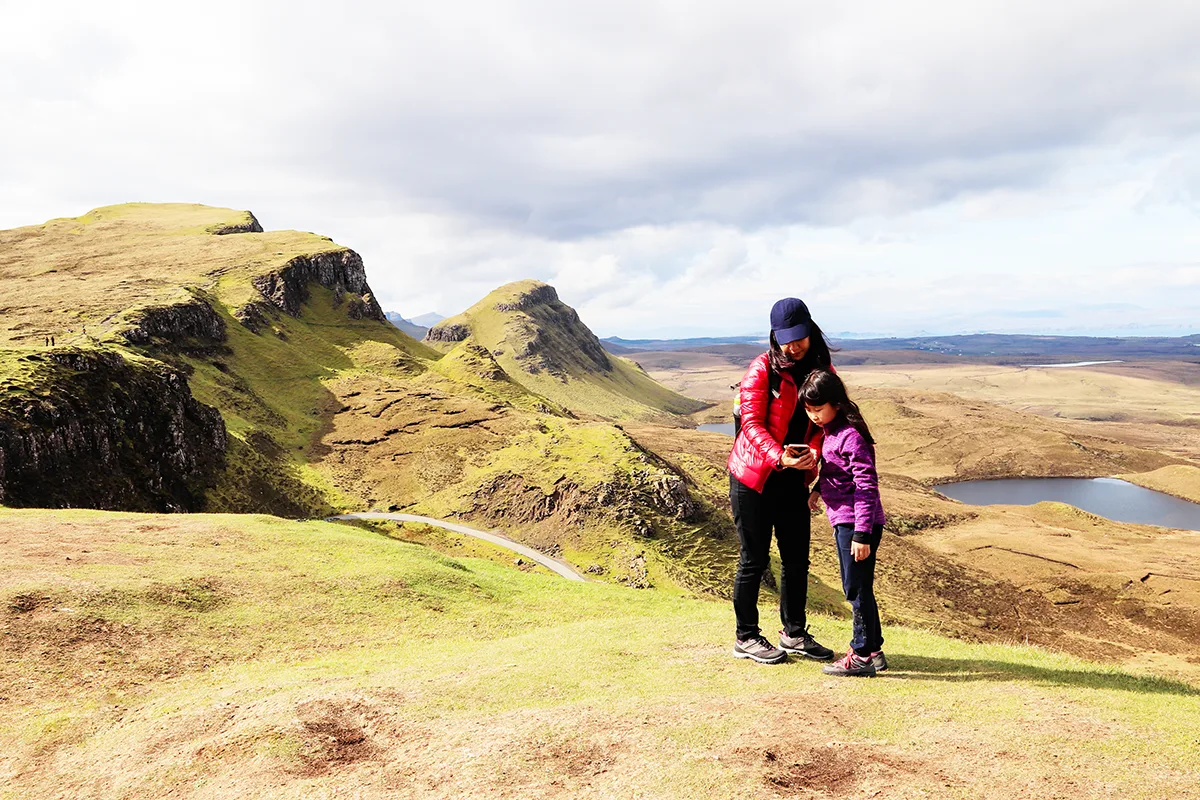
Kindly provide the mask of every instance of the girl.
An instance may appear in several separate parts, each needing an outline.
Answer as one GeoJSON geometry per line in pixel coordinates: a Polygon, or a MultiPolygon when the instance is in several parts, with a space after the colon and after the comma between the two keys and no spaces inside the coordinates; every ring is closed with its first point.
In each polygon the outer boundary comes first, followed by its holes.
{"type": "MultiPolygon", "coordinates": [[[[853,609],[853,632],[849,650],[844,657],[824,669],[825,673],[847,676],[872,676],[887,668],[878,608],[873,591],[874,569],[885,518],[879,496],[873,437],[857,405],[849,399],[844,384],[836,374],[828,371],[814,371],[808,375],[799,392],[809,419],[825,431],[821,446],[822,462],[818,484],[819,497],[824,500],[837,545],[844,592],[853,609]]],[[[810,497],[810,506],[817,511],[819,502],[816,493],[810,497]]]]}
{"type": "Polygon", "coordinates": [[[820,432],[798,409],[797,388],[813,369],[831,369],[830,349],[801,299],[786,298],[776,302],[771,311],[770,350],[752,361],[740,385],[741,426],[728,460],[731,506],[740,541],[740,558],[732,594],[737,626],[733,656],[763,663],[781,663],[789,652],[818,660],[831,660],[833,652],[816,642],[807,629],[805,612],[809,566],[810,520],[807,498],[817,459],[807,447],[801,452],[785,451],[784,443],[811,442],[820,432]],[[768,566],[772,529],[775,534],[781,559],[780,596],[781,637],[777,648],[762,635],[758,623],[758,595],[762,577],[768,566]]]}

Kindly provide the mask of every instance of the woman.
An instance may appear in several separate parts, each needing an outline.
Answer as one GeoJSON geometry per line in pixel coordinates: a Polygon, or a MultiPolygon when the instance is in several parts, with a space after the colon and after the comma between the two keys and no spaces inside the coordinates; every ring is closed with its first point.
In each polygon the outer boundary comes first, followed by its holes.
{"type": "Polygon", "coordinates": [[[728,460],[731,507],[742,547],[732,596],[737,623],[734,656],[764,663],[781,663],[789,652],[817,660],[830,660],[834,652],[816,642],[807,629],[805,612],[809,564],[810,528],[808,489],[815,477],[821,433],[797,404],[798,387],[813,369],[831,369],[830,349],[804,303],[795,297],[776,301],[771,311],[770,350],[752,361],[740,385],[741,426],[728,460]],[[780,614],[782,626],[778,648],[760,634],[757,602],[762,575],[768,567],[772,528],[775,534],[781,559],[780,614]]]}

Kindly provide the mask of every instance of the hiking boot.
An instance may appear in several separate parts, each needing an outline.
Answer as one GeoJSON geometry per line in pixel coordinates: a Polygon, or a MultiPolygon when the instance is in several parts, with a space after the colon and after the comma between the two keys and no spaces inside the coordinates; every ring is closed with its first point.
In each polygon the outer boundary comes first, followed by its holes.
{"type": "Polygon", "coordinates": [[[870,659],[871,664],[875,667],[876,673],[888,670],[888,665],[886,657],[882,651],[876,651],[871,654],[870,659]]]}
{"type": "Polygon", "coordinates": [[[830,675],[843,676],[860,676],[871,677],[875,676],[877,671],[870,658],[864,658],[857,655],[853,650],[849,650],[845,656],[831,664],[824,667],[823,672],[830,675]]]}
{"type": "Polygon", "coordinates": [[[787,654],[783,651],[772,646],[765,637],[758,635],[745,640],[737,640],[733,649],[733,655],[738,658],[748,658],[760,663],[769,664],[780,663],[787,660],[787,654]]]}
{"type": "Polygon", "coordinates": [[[779,648],[786,652],[801,655],[807,658],[819,661],[826,661],[833,658],[834,652],[816,641],[806,628],[799,637],[790,637],[780,630],[780,637],[779,648]]]}

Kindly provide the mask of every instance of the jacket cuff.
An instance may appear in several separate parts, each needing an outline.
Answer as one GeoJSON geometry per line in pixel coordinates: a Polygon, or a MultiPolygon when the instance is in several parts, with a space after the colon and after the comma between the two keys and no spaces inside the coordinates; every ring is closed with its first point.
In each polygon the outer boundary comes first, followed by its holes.
{"type": "Polygon", "coordinates": [[[784,454],[784,449],[777,446],[772,448],[767,457],[770,459],[770,465],[773,470],[781,469],[780,460],[784,454]]]}
{"type": "Polygon", "coordinates": [[[852,541],[858,543],[870,543],[871,539],[871,533],[869,532],[855,530],[852,536],[852,541]]]}

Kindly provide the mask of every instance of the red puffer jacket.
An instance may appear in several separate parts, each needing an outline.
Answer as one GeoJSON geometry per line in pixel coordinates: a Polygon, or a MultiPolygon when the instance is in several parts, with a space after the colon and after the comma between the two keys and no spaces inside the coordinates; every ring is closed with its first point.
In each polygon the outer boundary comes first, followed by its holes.
{"type": "MultiPolygon", "coordinates": [[[[797,412],[798,387],[790,374],[782,373],[778,396],[771,399],[768,420],[763,420],[767,410],[767,397],[769,390],[769,354],[764,353],[751,362],[740,384],[741,431],[735,440],[728,461],[729,472],[742,483],[760,493],[783,453],[783,439],[787,433],[793,414],[797,412]]],[[[809,422],[804,441],[820,453],[822,434],[820,427],[809,422]]],[[[805,481],[810,484],[817,476],[816,469],[805,472],[805,481]]]]}

